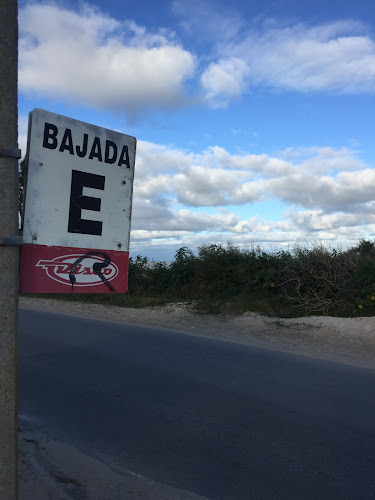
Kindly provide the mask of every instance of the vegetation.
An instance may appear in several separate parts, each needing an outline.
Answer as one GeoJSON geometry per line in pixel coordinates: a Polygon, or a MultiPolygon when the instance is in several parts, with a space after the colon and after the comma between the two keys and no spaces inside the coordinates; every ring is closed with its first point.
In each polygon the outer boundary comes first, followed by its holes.
{"type": "Polygon", "coordinates": [[[122,306],[139,307],[164,304],[170,302],[187,302],[202,312],[236,314],[251,311],[282,317],[298,316],[311,314],[345,316],[373,315],[375,311],[375,241],[361,240],[357,245],[346,250],[325,248],[321,243],[308,246],[296,246],[292,249],[265,253],[259,246],[244,250],[232,245],[204,245],[199,248],[197,255],[184,246],[178,250],[172,263],[168,265],[164,262],[154,262],[145,257],[139,256],[130,259],[129,270],[129,290],[127,294],[75,294],[57,295],[63,299],[105,303],[122,306]]]}

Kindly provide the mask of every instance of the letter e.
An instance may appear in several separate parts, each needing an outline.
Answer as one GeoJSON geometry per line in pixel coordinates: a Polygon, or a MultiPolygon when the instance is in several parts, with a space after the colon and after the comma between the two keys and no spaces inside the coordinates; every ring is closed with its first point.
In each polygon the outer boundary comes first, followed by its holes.
{"type": "Polygon", "coordinates": [[[70,199],[70,206],[68,228],[68,232],[73,233],[88,234],[100,236],[102,233],[102,222],[93,220],[83,219],[82,220],[81,213],[82,209],[95,211],[99,212],[101,207],[101,199],[88,196],[83,196],[83,186],[100,190],[104,190],[105,181],[105,177],[100,175],[74,170],[72,170],[71,192],[70,199]]]}

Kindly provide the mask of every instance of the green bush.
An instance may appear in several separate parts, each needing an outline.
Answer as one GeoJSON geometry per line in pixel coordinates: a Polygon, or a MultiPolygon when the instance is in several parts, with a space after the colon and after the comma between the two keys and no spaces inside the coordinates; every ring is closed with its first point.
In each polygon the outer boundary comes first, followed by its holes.
{"type": "Polygon", "coordinates": [[[188,301],[201,311],[235,313],[254,311],[281,316],[295,316],[313,314],[326,314],[346,316],[371,315],[375,313],[375,241],[361,240],[357,245],[346,250],[327,248],[320,244],[302,246],[297,245],[292,249],[266,253],[259,246],[248,249],[242,249],[229,243],[225,245],[212,244],[199,246],[197,256],[185,246],[177,250],[173,262],[168,265],[164,262],[154,262],[139,255],[129,261],[128,293],[123,295],[100,294],[70,295],[66,297],[71,299],[141,307],[169,302],[188,301]]]}

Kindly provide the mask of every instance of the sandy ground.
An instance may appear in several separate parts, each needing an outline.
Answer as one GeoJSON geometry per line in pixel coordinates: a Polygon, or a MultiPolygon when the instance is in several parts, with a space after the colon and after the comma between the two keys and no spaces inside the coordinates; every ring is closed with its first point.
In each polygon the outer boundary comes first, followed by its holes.
{"type": "Polygon", "coordinates": [[[312,317],[285,319],[263,316],[251,312],[235,317],[216,316],[196,313],[187,304],[175,304],[162,307],[154,307],[138,309],[35,298],[20,298],[20,307],[102,320],[142,326],[149,326],[202,336],[316,357],[375,369],[375,317],[352,318],[312,317]]]}
{"type": "MultiPolygon", "coordinates": [[[[43,311],[142,326],[149,326],[249,345],[282,351],[375,369],[375,317],[354,318],[312,317],[292,319],[267,318],[254,313],[246,313],[237,317],[226,317],[197,314],[185,304],[175,304],[163,307],[137,309],[31,298],[20,298],[20,307],[43,311]]],[[[129,499],[174,499],[197,499],[201,497],[141,477],[130,472],[114,471],[104,464],[63,443],[53,442],[34,432],[28,423],[20,421],[19,447],[20,451],[20,496],[21,500],[37,500],[79,498],[104,500],[129,499]]]]}

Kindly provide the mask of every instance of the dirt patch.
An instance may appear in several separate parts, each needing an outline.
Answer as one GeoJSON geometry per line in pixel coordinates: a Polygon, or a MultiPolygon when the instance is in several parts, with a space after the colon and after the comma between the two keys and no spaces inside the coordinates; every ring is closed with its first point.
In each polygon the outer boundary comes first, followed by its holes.
{"type": "Polygon", "coordinates": [[[285,319],[267,317],[254,313],[248,313],[235,317],[209,315],[196,313],[185,303],[139,309],[45,299],[20,297],[20,307],[24,308],[107,321],[111,321],[134,325],[161,328],[192,335],[196,335],[260,347],[288,352],[375,369],[375,317],[349,318],[321,317],[312,317],[285,319]]]}

